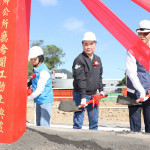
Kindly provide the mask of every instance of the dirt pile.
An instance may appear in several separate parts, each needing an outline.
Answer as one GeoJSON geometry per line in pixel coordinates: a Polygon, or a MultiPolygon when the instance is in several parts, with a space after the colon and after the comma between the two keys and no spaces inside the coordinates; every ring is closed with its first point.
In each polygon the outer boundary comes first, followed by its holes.
{"type": "Polygon", "coordinates": [[[128,132],[109,132],[101,131],[83,130],[67,129],[49,128],[28,126],[26,132],[19,140],[14,143],[10,144],[0,144],[0,149],[3,150],[148,150],[150,149],[149,138],[150,140],[150,135],[142,133],[133,133],[135,134],[128,132]]]}

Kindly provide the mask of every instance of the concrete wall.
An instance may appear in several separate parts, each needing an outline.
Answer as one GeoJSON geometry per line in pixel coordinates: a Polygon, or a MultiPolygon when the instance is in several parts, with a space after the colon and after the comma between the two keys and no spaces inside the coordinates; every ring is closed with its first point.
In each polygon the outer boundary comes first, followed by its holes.
{"type": "MultiPolygon", "coordinates": [[[[104,89],[105,91],[109,92],[113,92],[113,91],[118,89],[118,87],[116,87],[118,83],[121,79],[103,79],[104,89]]],[[[73,87],[73,79],[55,79],[55,87],[53,88],[59,88],[72,89],[73,87]]]]}

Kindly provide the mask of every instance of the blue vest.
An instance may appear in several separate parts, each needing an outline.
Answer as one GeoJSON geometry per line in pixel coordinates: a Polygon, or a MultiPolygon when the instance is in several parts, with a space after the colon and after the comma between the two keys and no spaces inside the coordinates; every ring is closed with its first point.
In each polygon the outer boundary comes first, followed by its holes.
{"type": "MultiPolygon", "coordinates": [[[[136,60],[137,68],[137,75],[140,81],[140,82],[145,90],[146,92],[146,94],[148,94],[150,87],[150,75],[148,71],[137,61],[136,60]]],[[[132,89],[130,90],[136,91],[133,93],[137,95],[135,96],[138,98],[140,98],[140,93],[134,88],[132,83],[130,79],[128,77],[127,82],[127,88],[132,89]]]]}
{"type": "Polygon", "coordinates": [[[54,100],[53,92],[52,87],[52,76],[50,71],[44,63],[43,63],[32,73],[36,74],[36,77],[32,79],[32,86],[33,92],[36,90],[38,81],[40,76],[40,72],[44,70],[48,71],[50,73],[50,77],[46,83],[44,90],[39,96],[34,99],[35,104],[36,103],[40,103],[41,104],[53,102],[54,100]]]}

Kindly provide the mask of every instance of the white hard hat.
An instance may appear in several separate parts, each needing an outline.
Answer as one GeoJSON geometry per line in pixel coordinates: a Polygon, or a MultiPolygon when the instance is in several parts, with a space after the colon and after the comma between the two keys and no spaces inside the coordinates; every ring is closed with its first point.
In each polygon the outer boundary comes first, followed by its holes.
{"type": "Polygon", "coordinates": [[[32,58],[36,58],[37,56],[44,55],[42,48],[41,48],[38,46],[32,46],[34,47],[30,48],[29,53],[29,60],[32,58]]]}
{"type": "Polygon", "coordinates": [[[139,23],[138,28],[136,31],[139,32],[150,32],[150,21],[148,20],[143,20],[139,23]]]}
{"type": "Polygon", "coordinates": [[[84,35],[82,41],[95,41],[96,43],[96,35],[92,32],[88,32],[84,33],[84,35]]]}

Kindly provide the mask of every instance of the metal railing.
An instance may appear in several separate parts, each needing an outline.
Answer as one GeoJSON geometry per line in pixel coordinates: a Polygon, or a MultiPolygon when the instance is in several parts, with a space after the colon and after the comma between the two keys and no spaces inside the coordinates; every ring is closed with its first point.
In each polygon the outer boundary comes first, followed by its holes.
{"type": "MultiPolygon", "coordinates": [[[[34,108],[34,126],[36,123],[36,113],[35,108],[36,110],[36,105],[34,104],[27,104],[27,107],[31,107],[34,108]]],[[[100,105],[99,109],[126,109],[129,107],[101,107],[100,105]]],[[[104,89],[107,89],[111,88],[112,90],[112,88],[117,89],[122,88],[120,89],[125,88],[127,87],[125,86],[117,86],[115,87],[104,87],[104,89]]],[[[59,98],[57,99],[61,99],[60,98],[64,100],[69,98],[73,99],[72,95],[70,98],[70,96],[68,97],[54,97],[55,99],[59,98]]],[[[109,96],[106,98],[117,98],[117,96],[109,96]]],[[[58,109],[58,105],[53,105],[52,109],[53,108],[54,108],[58,109]]],[[[59,100],[59,102],[60,101],[62,100],[59,100]]],[[[61,89],[60,87],[59,89],[61,89]]],[[[70,88],[69,90],[71,90],[70,88]]],[[[107,90],[103,90],[105,91],[107,90]]]]}
{"type": "MultiPolygon", "coordinates": [[[[126,109],[129,107],[98,107],[101,109],[126,109]]],[[[109,89],[111,89],[109,88],[114,89],[112,88],[117,89],[122,88],[120,89],[125,88],[126,88],[126,86],[114,86],[110,87],[104,87],[104,89],[109,89]]],[[[69,98],[73,99],[72,95],[71,97],[54,97],[54,99],[58,99],[62,98],[60,99],[64,100],[69,98]]],[[[35,107],[35,104],[27,104],[27,107],[35,107]]],[[[109,94],[107,98],[117,98],[117,96],[109,96],[109,94]]],[[[64,88],[54,88],[54,91],[56,89],[60,89],[60,90],[64,88]]],[[[57,108],[59,107],[55,105],[54,107],[53,105],[53,108],[57,108]]],[[[67,90],[71,90],[73,89],[69,89],[67,90]]],[[[103,90],[105,91],[107,90],[103,90]]],[[[58,100],[60,101],[62,100],[58,100]]]]}

